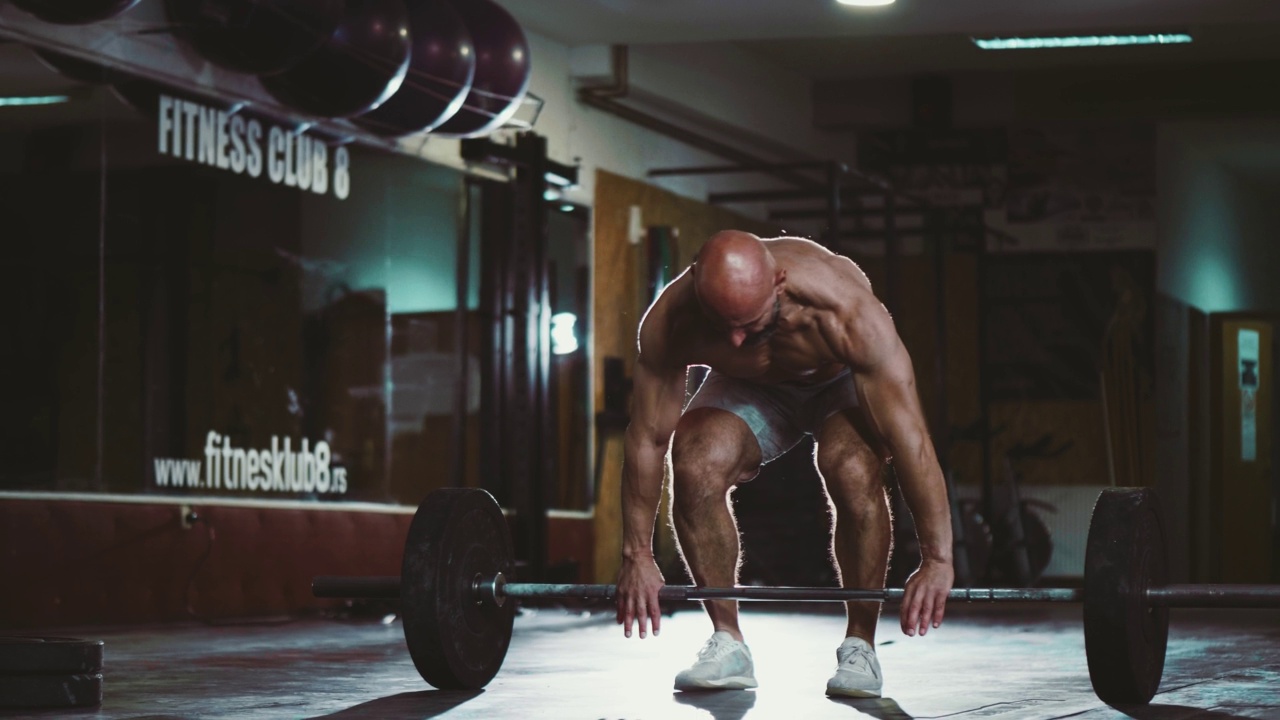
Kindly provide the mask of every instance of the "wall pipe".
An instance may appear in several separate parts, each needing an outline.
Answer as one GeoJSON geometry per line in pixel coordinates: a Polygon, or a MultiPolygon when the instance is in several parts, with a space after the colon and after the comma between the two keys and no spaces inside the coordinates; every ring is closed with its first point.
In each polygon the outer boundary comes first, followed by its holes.
{"type": "MultiPolygon", "coordinates": [[[[767,167],[771,165],[768,161],[695,131],[622,104],[618,101],[630,96],[629,77],[629,51],[627,45],[613,45],[611,51],[613,77],[611,83],[580,88],[578,92],[579,101],[589,106],[609,113],[629,122],[741,165],[767,167]]],[[[822,189],[823,183],[800,173],[790,171],[784,167],[763,170],[767,174],[803,188],[822,189]]]]}

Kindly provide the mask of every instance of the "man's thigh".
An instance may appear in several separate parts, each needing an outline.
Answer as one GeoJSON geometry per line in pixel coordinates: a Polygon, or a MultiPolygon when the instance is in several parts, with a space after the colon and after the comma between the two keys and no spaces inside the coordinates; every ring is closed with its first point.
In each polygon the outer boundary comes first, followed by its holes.
{"type": "Polygon", "coordinates": [[[882,493],[888,456],[861,408],[854,407],[845,409],[826,418],[815,435],[817,441],[816,464],[833,499],[864,497],[869,493],[882,493]]]}
{"type": "Polygon", "coordinates": [[[741,419],[755,438],[759,446],[762,463],[769,462],[782,454],[801,440],[805,432],[796,422],[798,407],[793,398],[783,388],[753,383],[723,375],[712,371],[687,406],[685,413],[702,408],[715,408],[729,412],[741,419]]]}

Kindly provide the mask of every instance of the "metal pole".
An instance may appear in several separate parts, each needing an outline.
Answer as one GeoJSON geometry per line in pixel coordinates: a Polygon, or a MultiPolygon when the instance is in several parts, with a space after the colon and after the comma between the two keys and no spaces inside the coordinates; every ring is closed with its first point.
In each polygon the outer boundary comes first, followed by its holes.
{"type": "Polygon", "coordinates": [[[1194,608],[1280,608],[1280,585],[1232,584],[1177,584],[1147,589],[1147,599],[1152,606],[1194,608]]]}
{"type": "MultiPolygon", "coordinates": [[[[901,602],[905,591],[901,588],[879,589],[852,589],[828,587],[740,587],[714,588],[690,586],[664,586],[659,594],[662,599],[685,600],[728,599],[768,601],[848,601],[901,602]]],[[[599,584],[495,583],[490,579],[477,581],[476,587],[499,587],[498,596],[533,599],[542,598],[614,599],[617,585],[599,584]]],[[[389,599],[399,598],[401,582],[399,577],[323,577],[315,577],[312,584],[313,596],[323,598],[346,598],[353,597],[389,599]]],[[[1080,602],[1083,596],[1083,590],[1071,588],[1012,588],[976,589],[953,589],[948,597],[953,602],[1080,602]]]]}
{"type": "Polygon", "coordinates": [[[469,386],[469,367],[468,302],[470,294],[470,256],[472,227],[471,220],[472,216],[471,195],[472,181],[468,178],[461,183],[458,212],[458,236],[456,240],[457,253],[455,269],[455,359],[457,364],[452,451],[451,485],[455,487],[465,487],[467,456],[466,451],[469,386]]]}
{"type": "Polygon", "coordinates": [[[709,166],[677,167],[652,169],[647,172],[648,177],[722,174],[733,174],[737,173],[795,169],[800,170],[821,170],[828,166],[828,162],[820,161],[795,161],[797,162],[757,163],[747,163],[723,166],[709,166]]]}
{"type": "MultiPolygon", "coordinates": [[[[693,600],[726,599],[769,601],[846,601],[901,602],[905,591],[900,588],[878,589],[852,589],[828,587],[753,587],[708,588],[692,586],[665,586],[659,591],[660,598],[671,600],[693,600]]],[[[1209,608],[1280,608],[1280,585],[1220,584],[1176,584],[1146,590],[1146,598],[1152,607],[1209,608]]],[[[398,576],[344,577],[322,576],[313,579],[312,594],[319,598],[352,598],[395,599],[400,597],[401,580],[398,576]]],[[[954,602],[1083,602],[1084,590],[1076,588],[960,588],[949,591],[948,600],[954,602]]],[[[499,584],[501,597],[530,598],[570,598],[612,600],[616,594],[616,585],[520,583],[499,584]]],[[[494,588],[493,578],[488,578],[487,585],[494,588]]],[[[484,586],[486,582],[477,581],[477,587],[484,586]]]]}
{"type": "Polygon", "coordinates": [[[841,200],[841,177],[845,169],[841,163],[831,162],[827,169],[827,196],[826,200],[827,220],[827,226],[823,244],[831,251],[838,252],[840,240],[840,220],[842,211],[841,200]]]}
{"type": "Polygon", "coordinates": [[[899,297],[901,264],[900,249],[900,239],[897,226],[897,203],[893,193],[885,193],[884,198],[885,288],[885,304],[894,320],[900,323],[903,319],[897,316],[900,309],[899,297]]]}
{"type": "Polygon", "coordinates": [[[993,518],[995,506],[994,496],[995,490],[992,463],[990,401],[990,359],[988,331],[988,317],[990,310],[990,290],[987,286],[988,276],[988,258],[987,241],[985,236],[981,239],[976,256],[977,311],[978,379],[981,474],[982,491],[981,496],[981,510],[984,518],[993,518]]]}
{"type": "MultiPolygon", "coordinates": [[[[906,592],[900,588],[878,589],[852,589],[829,587],[756,587],[752,586],[720,588],[688,586],[665,586],[659,592],[660,598],[671,600],[694,600],[731,599],[751,601],[845,601],[900,602],[906,592]]],[[[1083,596],[1083,590],[1071,588],[1000,588],[996,589],[955,589],[949,592],[949,600],[957,602],[1079,602],[1083,596]]],[[[527,598],[557,598],[614,599],[617,585],[592,585],[513,583],[505,585],[503,593],[506,597],[527,598]]]]}

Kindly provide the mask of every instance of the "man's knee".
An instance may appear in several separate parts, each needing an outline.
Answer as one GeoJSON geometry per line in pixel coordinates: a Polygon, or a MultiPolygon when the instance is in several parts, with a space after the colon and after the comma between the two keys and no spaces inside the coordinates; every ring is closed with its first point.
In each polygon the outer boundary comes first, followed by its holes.
{"type": "Polygon", "coordinates": [[[740,418],[725,411],[707,408],[690,411],[682,418],[672,439],[673,499],[677,513],[696,512],[708,502],[724,502],[724,497],[732,486],[755,475],[760,463],[754,436],[740,418]]]}
{"type": "Polygon", "coordinates": [[[696,479],[711,478],[732,484],[754,476],[760,463],[760,453],[753,435],[743,420],[726,411],[710,408],[700,408],[684,414],[672,439],[672,464],[677,482],[685,475],[696,479]]]}

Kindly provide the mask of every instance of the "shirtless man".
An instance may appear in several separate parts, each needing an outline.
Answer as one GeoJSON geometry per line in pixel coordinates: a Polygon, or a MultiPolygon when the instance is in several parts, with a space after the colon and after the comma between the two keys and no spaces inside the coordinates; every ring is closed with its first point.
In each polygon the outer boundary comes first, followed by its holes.
{"type": "MultiPolygon", "coordinates": [[[[883,588],[891,544],[891,521],[880,470],[891,457],[918,529],[923,562],[906,583],[900,626],[906,635],[924,634],[942,622],[946,597],[953,583],[951,526],[945,486],[918,399],[911,359],[862,271],[851,261],[800,237],[764,240],[743,231],[722,231],[705,243],[691,267],[665,288],[640,322],[638,359],[634,370],[632,420],[626,432],[622,495],[624,539],[617,595],[617,618],[629,638],[634,621],[641,637],[660,630],[658,592],[665,582],[651,551],[667,450],[673,464],[673,520],[681,553],[697,585],[723,587],[735,585],[740,556],[739,536],[728,497],[735,485],[757,475],[762,464],[779,456],[808,433],[816,437],[815,461],[834,510],[833,551],[844,587],[883,588]],[[709,365],[710,375],[682,414],[687,367],[709,365]]],[[[676,675],[676,689],[742,689],[756,686],[751,656],[739,627],[737,601],[708,601],[704,604],[715,631],[692,667],[676,675]]],[[[837,651],[838,669],[827,685],[827,694],[878,698],[883,683],[873,644],[880,603],[849,602],[846,636],[837,651]]]]}

